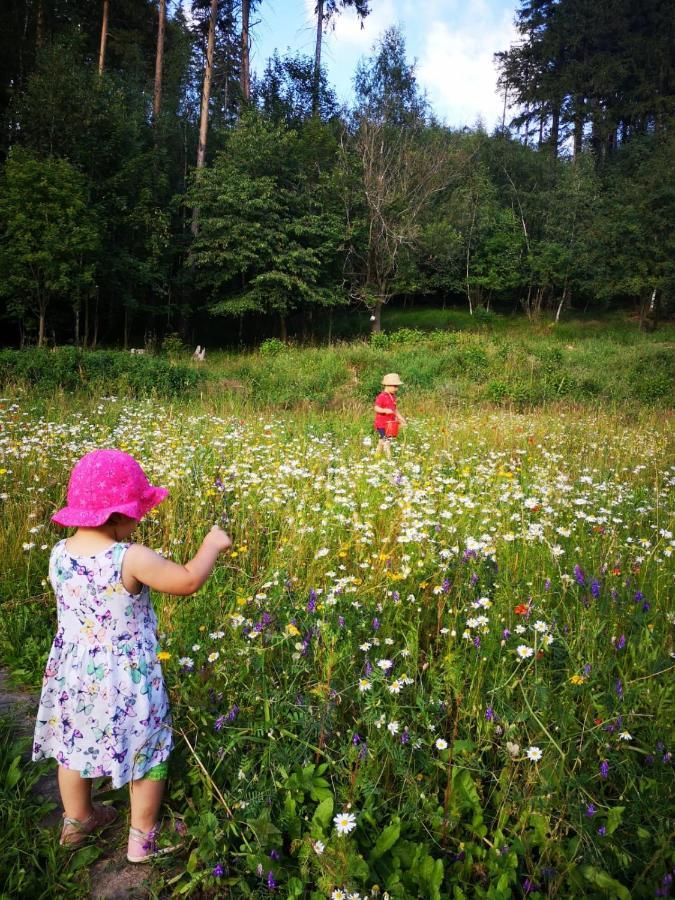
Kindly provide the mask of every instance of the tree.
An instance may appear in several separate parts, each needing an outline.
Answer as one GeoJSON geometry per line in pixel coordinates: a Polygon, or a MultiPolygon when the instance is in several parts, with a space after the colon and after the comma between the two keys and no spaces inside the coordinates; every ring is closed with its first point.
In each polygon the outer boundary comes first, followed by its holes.
{"type": "Polygon", "coordinates": [[[200,208],[200,233],[193,246],[193,261],[198,273],[198,283],[205,292],[210,311],[218,315],[238,316],[248,313],[272,313],[278,316],[283,338],[287,314],[301,307],[331,306],[340,301],[333,282],[342,234],[340,219],[330,204],[331,192],[322,183],[311,185],[298,162],[301,141],[296,133],[265,121],[254,113],[249,113],[229,137],[226,148],[195,182],[190,200],[200,208]]]}
{"type": "Polygon", "coordinates": [[[321,60],[323,33],[335,15],[347,8],[354,8],[362,24],[364,19],[370,12],[369,0],[316,0],[315,13],[317,20],[315,50],[313,72],[312,112],[315,116],[319,114],[321,98],[322,77],[321,60]]]}
{"type": "Polygon", "coordinates": [[[254,85],[253,98],[256,105],[275,122],[284,122],[290,127],[297,127],[313,115],[324,121],[336,118],[339,112],[337,99],[335,93],[329,86],[324,72],[320,73],[318,108],[315,104],[316,90],[314,64],[311,58],[298,54],[281,57],[276,52],[268,61],[262,78],[254,85]]]}
{"type": "Polygon", "coordinates": [[[38,347],[45,342],[47,309],[56,301],[70,302],[79,321],[79,303],[82,296],[94,283],[94,268],[93,259],[99,240],[95,219],[87,205],[87,193],[84,178],[65,160],[50,158],[42,160],[15,148],[6,161],[0,192],[0,220],[3,224],[0,239],[0,293],[9,298],[8,306],[10,313],[17,318],[32,314],[38,319],[38,347]]]}
{"type": "Polygon", "coordinates": [[[99,75],[103,74],[105,67],[106,49],[108,34],[109,10],[109,0],[103,0],[103,6],[101,32],[98,65],[98,71],[99,75]]]}
{"type": "Polygon", "coordinates": [[[157,45],[153,99],[153,119],[156,125],[159,118],[161,106],[164,46],[166,19],[166,0],[159,0],[157,45]]]}
{"type": "Polygon", "coordinates": [[[404,247],[411,247],[419,240],[423,217],[434,197],[446,187],[450,179],[450,159],[442,132],[435,128],[423,128],[427,105],[418,93],[414,67],[406,62],[404,38],[398,29],[392,28],[385,32],[369,61],[360,65],[356,75],[357,107],[352,151],[342,155],[350,240],[346,268],[353,296],[371,310],[372,331],[379,332],[382,307],[391,299],[404,247]]]}

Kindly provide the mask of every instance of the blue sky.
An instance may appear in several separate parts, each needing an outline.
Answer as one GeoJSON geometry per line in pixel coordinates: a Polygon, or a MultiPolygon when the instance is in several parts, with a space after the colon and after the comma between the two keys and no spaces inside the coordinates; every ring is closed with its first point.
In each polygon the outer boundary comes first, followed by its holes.
{"type": "MultiPolygon", "coordinates": [[[[409,59],[416,59],[419,82],[427,94],[437,116],[453,127],[475,124],[479,117],[489,129],[501,119],[503,99],[496,94],[496,74],[492,59],[493,52],[507,48],[517,38],[513,22],[517,0],[371,0],[371,12],[362,29],[352,10],[341,13],[325,36],[323,59],[330,81],[336,89],[341,100],[349,100],[352,92],[352,77],[359,58],[369,54],[372,45],[385,28],[396,23],[401,26],[406,38],[409,59]]],[[[252,63],[255,71],[262,71],[266,60],[276,48],[283,54],[287,48],[313,55],[315,38],[314,0],[264,0],[252,19],[257,23],[252,33],[252,63]]]]}

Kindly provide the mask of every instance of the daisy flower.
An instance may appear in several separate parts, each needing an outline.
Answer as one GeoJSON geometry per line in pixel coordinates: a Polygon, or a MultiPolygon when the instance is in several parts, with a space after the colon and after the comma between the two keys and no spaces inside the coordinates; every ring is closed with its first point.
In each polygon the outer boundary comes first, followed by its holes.
{"type": "Polygon", "coordinates": [[[436,748],[439,750],[446,750],[448,745],[446,740],[442,738],[438,738],[435,743],[436,748]]]}
{"type": "Polygon", "coordinates": [[[372,684],[368,679],[364,678],[359,678],[359,692],[366,692],[372,688],[372,684]]]}
{"type": "Polygon", "coordinates": [[[532,656],[534,652],[532,648],[526,645],[522,644],[518,646],[516,651],[518,656],[522,659],[526,659],[532,656]]]}
{"type": "Polygon", "coordinates": [[[543,757],[543,753],[539,747],[535,746],[530,746],[526,751],[526,756],[529,760],[534,761],[538,761],[543,757]]]}
{"type": "Polygon", "coordinates": [[[333,821],[336,829],[340,835],[345,835],[350,833],[356,826],[356,822],[355,815],[351,813],[340,813],[334,817],[333,821]]]}

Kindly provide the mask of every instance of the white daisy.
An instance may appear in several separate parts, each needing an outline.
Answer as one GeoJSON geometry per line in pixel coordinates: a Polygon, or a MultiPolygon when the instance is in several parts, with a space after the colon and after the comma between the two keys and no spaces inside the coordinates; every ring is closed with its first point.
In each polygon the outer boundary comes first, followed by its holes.
{"type": "Polygon", "coordinates": [[[526,752],[526,756],[529,760],[534,761],[538,761],[543,757],[543,753],[539,747],[535,746],[530,746],[526,752]]]}
{"type": "Polygon", "coordinates": [[[334,817],[333,821],[337,831],[341,835],[349,834],[356,826],[356,822],[355,815],[351,813],[340,813],[334,817]]]}

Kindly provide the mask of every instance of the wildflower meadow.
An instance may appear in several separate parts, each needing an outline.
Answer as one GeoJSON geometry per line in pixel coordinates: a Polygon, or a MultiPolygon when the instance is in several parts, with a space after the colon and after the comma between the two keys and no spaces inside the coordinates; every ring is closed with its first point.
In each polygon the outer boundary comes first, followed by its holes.
{"type": "MultiPolygon", "coordinates": [[[[177,560],[188,558],[214,521],[232,532],[234,549],[194,599],[155,595],[164,670],[172,701],[176,746],[171,762],[166,814],[182,837],[183,850],[152,867],[152,895],[417,900],[529,897],[645,898],[672,894],[672,679],[673,443],[668,413],[642,406],[604,411],[581,403],[525,410],[476,405],[416,404],[415,392],[403,390],[400,401],[409,423],[387,458],[376,456],[369,408],[283,410],[225,398],[171,400],[17,391],[0,399],[0,466],[2,590],[1,658],[18,682],[39,685],[55,625],[55,607],[47,579],[48,552],[62,534],[49,518],[62,501],[73,461],[95,447],[119,447],[140,460],[153,483],[169,487],[169,498],[140,524],[137,539],[177,560]]],[[[39,889],[57,896],[63,867],[48,835],[31,858],[39,889]]],[[[10,892],[33,883],[25,863],[22,876],[4,838],[2,857],[10,892]]],[[[86,891],[86,867],[75,867],[68,897],[86,891]]],[[[19,773],[3,785],[6,798],[21,788],[19,773]]]]}

